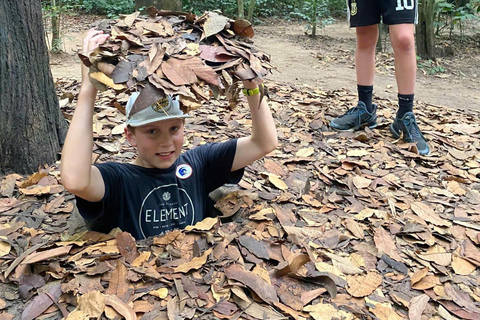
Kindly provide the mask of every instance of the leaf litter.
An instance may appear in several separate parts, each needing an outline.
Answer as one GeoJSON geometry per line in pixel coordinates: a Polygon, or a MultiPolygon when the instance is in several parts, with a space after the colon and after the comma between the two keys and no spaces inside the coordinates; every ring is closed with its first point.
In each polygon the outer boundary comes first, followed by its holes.
{"type": "MultiPolygon", "coordinates": [[[[0,279],[5,289],[0,290],[0,305],[5,319],[13,318],[20,299],[26,302],[21,308],[22,319],[93,319],[168,319],[479,319],[480,212],[480,114],[475,111],[464,111],[441,108],[419,102],[416,111],[421,126],[433,150],[429,157],[419,155],[409,145],[391,138],[387,128],[394,113],[395,101],[380,100],[379,129],[350,133],[331,132],[327,127],[328,121],[356,102],[355,94],[344,90],[325,92],[312,87],[290,86],[267,82],[280,142],[279,148],[247,168],[238,188],[220,199],[216,206],[226,219],[210,218],[194,226],[138,242],[119,229],[108,235],[87,231],[77,232],[72,220],[75,215],[74,197],[60,186],[58,166],[46,167],[30,177],[7,175],[0,180],[0,279]]],[[[187,121],[185,147],[189,149],[206,142],[227,140],[247,134],[250,123],[245,100],[234,110],[227,110],[225,98],[209,101],[209,107],[195,110],[195,117],[187,121]]],[[[135,157],[134,151],[115,128],[124,122],[123,107],[127,97],[106,90],[99,95],[95,116],[95,147],[92,162],[112,161],[129,162],[135,157]]],[[[58,84],[59,96],[78,96],[79,85],[75,80],[61,79],[58,84]]],[[[70,119],[75,105],[74,98],[63,104],[63,113],[70,119]]]]}
{"type": "Polygon", "coordinates": [[[229,96],[229,106],[233,109],[238,99],[239,90],[238,81],[266,77],[274,67],[270,63],[270,57],[254,46],[251,39],[254,35],[253,28],[247,20],[232,20],[216,12],[205,12],[201,17],[191,13],[159,11],[154,7],[149,7],[147,15],[143,16],[138,12],[112,20],[102,20],[96,27],[110,35],[109,39],[92,52],[79,53],[79,57],[89,69],[89,75],[93,85],[100,90],[111,88],[120,92],[140,91],[140,95],[130,111],[132,115],[165,98],[167,94],[178,95],[184,112],[201,107],[203,103],[208,102],[212,93],[217,98],[221,95],[229,96]]]}

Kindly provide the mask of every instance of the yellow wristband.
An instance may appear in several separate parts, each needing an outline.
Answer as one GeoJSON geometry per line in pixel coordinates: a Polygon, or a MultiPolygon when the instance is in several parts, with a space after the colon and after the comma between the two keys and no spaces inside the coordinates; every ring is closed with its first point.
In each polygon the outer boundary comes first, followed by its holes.
{"type": "MultiPolygon", "coordinates": [[[[243,94],[247,96],[252,96],[256,95],[260,93],[260,90],[258,86],[257,88],[253,89],[242,89],[243,94]]],[[[261,84],[259,85],[264,85],[262,84],[261,84]]]]}

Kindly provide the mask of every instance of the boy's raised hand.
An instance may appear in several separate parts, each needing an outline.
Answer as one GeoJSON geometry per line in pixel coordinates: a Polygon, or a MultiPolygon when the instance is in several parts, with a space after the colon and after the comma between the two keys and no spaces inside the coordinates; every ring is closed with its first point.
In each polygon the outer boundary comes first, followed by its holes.
{"type": "MultiPolygon", "coordinates": [[[[82,52],[86,55],[90,54],[90,52],[96,49],[100,45],[106,42],[110,35],[104,34],[102,30],[97,29],[93,28],[87,32],[87,34],[83,40],[82,52]]],[[[89,69],[82,62],[82,83],[84,84],[88,83],[91,85],[88,75],[89,69]]],[[[93,88],[93,84],[91,87],[93,88]]]]}
{"type": "Polygon", "coordinates": [[[99,29],[91,28],[87,33],[87,34],[83,40],[83,47],[82,49],[84,53],[88,53],[92,51],[102,44],[111,36],[107,34],[104,34],[102,30],[97,30],[99,29]]]}

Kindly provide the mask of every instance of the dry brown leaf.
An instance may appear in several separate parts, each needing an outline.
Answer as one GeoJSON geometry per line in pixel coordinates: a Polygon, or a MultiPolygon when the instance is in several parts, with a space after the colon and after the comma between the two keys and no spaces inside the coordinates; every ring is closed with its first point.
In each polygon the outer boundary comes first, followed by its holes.
{"type": "Polygon", "coordinates": [[[76,309],[74,310],[68,314],[68,317],[64,320],[89,320],[90,318],[87,314],[82,311],[78,309],[76,309]]]}
{"type": "Polygon", "coordinates": [[[418,271],[411,275],[411,284],[413,285],[420,281],[421,280],[428,274],[429,270],[428,268],[425,268],[418,271]]]}
{"type": "Polygon", "coordinates": [[[308,147],[310,148],[304,148],[297,151],[295,155],[297,157],[309,157],[314,154],[315,150],[313,147],[308,147]]]}
{"type": "Polygon", "coordinates": [[[274,287],[259,276],[251,272],[244,270],[238,265],[232,265],[225,269],[225,275],[230,279],[238,281],[249,287],[251,289],[264,301],[271,304],[275,303],[279,301],[276,291],[274,287]]]}
{"type": "Polygon", "coordinates": [[[152,253],[149,251],[141,251],[139,255],[131,264],[134,267],[139,267],[143,265],[146,261],[148,261],[152,253]]]}
{"type": "Polygon", "coordinates": [[[443,319],[448,320],[460,320],[460,319],[452,315],[441,305],[440,305],[438,309],[438,313],[443,319]]]}
{"type": "Polygon", "coordinates": [[[387,303],[383,303],[375,301],[366,297],[365,300],[369,305],[374,306],[369,308],[372,313],[380,320],[402,320],[403,318],[398,315],[394,310],[391,304],[387,303]]]}
{"type": "Polygon", "coordinates": [[[452,263],[452,267],[456,274],[461,275],[468,275],[475,271],[476,270],[476,266],[468,261],[462,258],[457,256],[453,256],[452,263]]]}
{"type": "Polygon", "coordinates": [[[131,263],[139,256],[136,245],[135,240],[131,235],[130,233],[125,232],[121,232],[116,235],[118,249],[124,258],[127,263],[131,263]]]}
{"type": "Polygon", "coordinates": [[[242,37],[244,37],[253,38],[254,34],[254,32],[251,24],[248,20],[238,19],[234,21],[233,26],[234,33],[242,37]]]}
{"type": "Polygon", "coordinates": [[[350,157],[362,157],[370,154],[370,152],[366,150],[362,149],[352,149],[347,152],[347,156],[350,157]]]}
{"type": "Polygon", "coordinates": [[[29,187],[34,185],[38,183],[40,180],[48,175],[46,172],[36,172],[28,177],[27,180],[23,181],[19,186],[21,189],[29,187]]]}
{"type": "Polygon", "coordinates": [[[48,250],[40,252],[33,253],[27,257],[23,261],[21,264],[30,264],[39,262],[57,257],[68,254],[72,247],[73,246],[64,246],[66,247],[61,247],[48,250]]]}
{"type": "Polygon", "coordinates": [[[202,267],[206,262],[208,258],[208,257],[212,251],[212,248],[211,248],[204,252],[202,256],[193,258],[192,260],[188,262],[181,265],[174,269],[174,272],[177,272],[186,273],[193,269],[198,269],[202,267]]]}
{"type": "Polygon", "coordinates": [[[465,152],[461,151],[458,150],[454,148],[450,148],[448,152],[449,152],[450,155],[456,159],[461,160],[465,160],[469,158],[469,157],[465,152]]]}
{"type": "Polygon", "coordinates": [[[325,288],[317,288],[319,289],[310,290],[312,291],[303,292],[301,298],[302,303],[304,306],[306,305],[327,291],[325,288]]]}
{"type": "Polygon", "coordinates": [[[182,238],[184,235],[181,230],[173,230],[171,231],[166,233],[165,235],[161,236],[154,237],[154,242],[152,242],[156,245],[167,245],[171,243],[177,239],[178,238],[182,238]]]}
{"type": "Polygon", "coordinates": [[[411,299],[409,307],[408,315],[410,320],[421,320],[422,318],[423,311],[424,311],[430,299],[428,295],[424,294],[422,294],[411,299]]]}
{"type": "Polygon", "coordinates": [[[415,202],[411,204],[411,209],[420,217],[426,221],[438,226],[440,226],[451,227],[451,223],[439,217],[435,212],[428,204],[421,202],[415,202]]]}
{"type": "Polygon", "coordinates": [[[0,257],[2,257],[9,254],[11,249],[11,245],[7,242],[1,240],[7,240],[7,238],[5,237],[0,237],[0,257]]]}
{"type": "Polygon", "coordinates": [[[278,176],[274,174],[269,173],[265,173],[268,175],[268,180],[276,187],[281,190],[287,190],[288,188],[287,184],[278,176]]]}
{"type": "Polygon", "coordinates": [[[111,78],[110,78],[102,72],[93,72],[89,74],[89,76],[90,78],[96,80],[101,83],[115,90],[121,90],[125,89],[125,85],[121,84],[115,84],[111,78]]]}
{"type": "Polygon", "coordinates": [[[364,239],[365,235],[364,234],[364,230],[362,226],[358,223],[352,219],[348,218],[350,219],[346,219],[345,224],[345,226],[353,235],[354,236],[361,239],[364,239]]]}
{"type": "Polygon", "coordinates": [[[435,275],[430,275],[432,276],[426,276],[424,277],[413,285],[412,286],[413,289],[419,290],[423,290],[430,289],[440,284],[440,282],[439,277],[435,275]]]}
{"type": "Polygon", "coordinates": [[[212,229],[218,222],[219,221],[218,217],[214,217],[216,218],[206,218],[192,226],[191,225],[186,227],[185,230],[186,231],[208,231],[212,229]]]}
{"type": "Polygon", "coordinates": [[[382,282],[382,276],[375,272],[370,272],[365,275],[361,275],[347,276],[347,280],[348,286],[346,291],[355,297],[364,297],[369,295],[375,291],[382,282]]]}
{"type": "Polygon", "coordinates": [[[372,180],[361,176],[356,176],[353,178],[353,182],[356,187],[360,189],[365,188],[366,188],[371,184],[372,180]]]}
{"type": "Polygon", "coordinates": [[[363,271],[352,263],[350,259],[342,257],[338,255],[332,254],[327,252],[323,252],[323,254],[330,258],[332,260],[332,264],[342,272],[342,273],[351,275],[354,274],[359,274],[363,273],[363,271]]]}
{"type": "Polygon", "coordinates": [[[417,256],[427,261],[434,262],[439,265],[444,266],[448,266],[451,264],[452,260],[452,254],[447,252],[444,248],[439,245],[434,245],[436,246],[431,247],[424,253],[417,253],[417,256]]]}
{"type": "Polygon", "coordinates": [[[316,320],[332,320],[336,319],[353,320],[354,316],[353,314],[342,310],[337,310],[332,304],[316,303],[318,304],[306,306],[303,310],[309,312],[311,317],[316,320]]]}
{"type": "Polygon", "coordinates": [[[149,294],[157,297],[161,299],[163,299],[167,297],[168,293],[168,289],[166,288],[161,288],[159,289],[150,291],[149,294]]]}
{"type": "Polygon", "coordinates": [[[105,307],[105,299],[103,295],[98,291],[91,291],[77,298],[78,304],[77,309],[83,312],[88,318],[92,317],[99,318],[104,311],[105,307]]]}
{"type": "Polygon", "coordinates": [[[108,288],[105,293],[110,295],[114,295],[120,297],[122,297],[128,292],[130,284],[127,277],[127,269],[122,262],[118,260],[117,265],[111,276],[108,288]]]}
{"type": "Polygon", "coordinates": [[[457,181],[453,180],[448,182],[447,185],[446,189],[456,195],[461,196],[465,195],[466,193],[466,192],[457,181]]]}
{"type": "Polygon", "coordinates": [[[374,238],[375,244],[379,252],[382,252],[386,254],[391,258],[400,262],[403,260],[399,255],[397,251],[396,244],[388,232],[382,227],[379,227],[375,229],[375,233],[374,238]]]}
{"type": "Polygon", "coordinates": [[[112,307],[112,308],[127,320],[137,320],[136,314],[135,314],[134,310],[119,298],[115,296],[109,295],[105,295],[104,297],[105,305],[112,307]]]}
{"type": "Polygon", "coordinates": [[[203,27],[204,27],[205,37],[207,38],[218,33],[224,29],[229,19],[216,13],[212,12],[210,12],[207,19],[206,20],[203,27]]]}

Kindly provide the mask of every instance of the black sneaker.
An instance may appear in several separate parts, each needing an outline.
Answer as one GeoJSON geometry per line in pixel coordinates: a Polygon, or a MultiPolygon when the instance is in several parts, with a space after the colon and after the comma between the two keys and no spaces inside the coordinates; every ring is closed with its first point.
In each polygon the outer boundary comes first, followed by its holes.
{"type": "Polygon", "coordinates": [[[429,146],[419,128],[414,115],[413,112],[408,112],[400,119],[396,117],[394,121],[390,126],[390,130],[394,137],[398,140],[401,136],[402,131],[403,133],[403,140],[408,143],[416,143],[418,151],[421,155],[425,155],[429,154],[430,150],[429,146]]]}
{"type": "Polygon", "coordinates": [[[361,101],[359,101],[357,106],[349,110],[344,114],[334,119],[330,122],[330,126],[335,130],[342,131],[355,131],[363,128],[367,126],[372,129],[377,127],[376,116],[377,105],[372,105],[373,110],[370,114],[367,109],[365,103],[361,101]]]}

